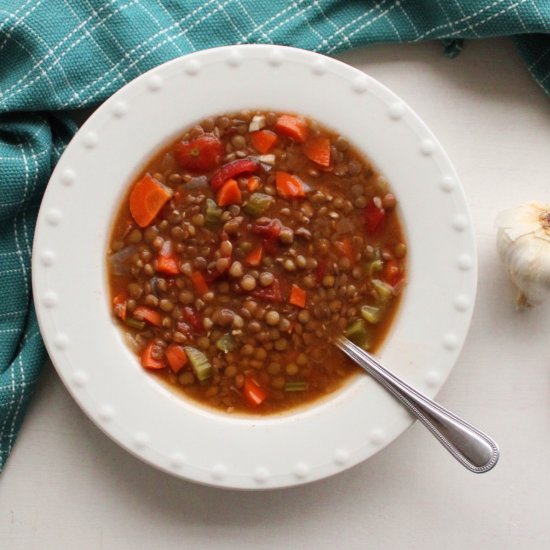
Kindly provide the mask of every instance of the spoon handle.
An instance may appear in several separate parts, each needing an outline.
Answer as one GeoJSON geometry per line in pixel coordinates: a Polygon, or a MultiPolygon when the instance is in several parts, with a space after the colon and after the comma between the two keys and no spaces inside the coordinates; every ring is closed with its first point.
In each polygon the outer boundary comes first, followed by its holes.
{"type": "Polygon", "coordinates": [[[499,459],[499,450],[496,442],[487,435],[413,388],[381,365],[374,357],[345,338],[339,338],[334,342],[338,347],[390,392],[397,399],[419,420],[423,423],[456,460],[469,470],[475,473],[484,473],[493,468],[499,459]]]}

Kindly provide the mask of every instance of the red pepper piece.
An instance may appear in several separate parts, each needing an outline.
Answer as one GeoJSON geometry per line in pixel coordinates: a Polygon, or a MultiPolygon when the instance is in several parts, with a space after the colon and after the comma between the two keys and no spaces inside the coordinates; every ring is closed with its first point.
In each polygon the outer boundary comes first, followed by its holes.
{"type": "Polygon", "coordinates": [[[253,292],[253,296],[259,299],[270,302],[282,302],[283,299],[282,292],[279,280],[275,278],[272,284],[268,287],[259,289],[253,292]]]}
{"type": "Polygon", "coordinates": [[[318,264],[316,270],[316,280],[318,284],[321,284],[324,277],[325,276],[327,267],[326,260],[320,259],[319,261],[318,259],[318,264]]]}
{"type": "Polygon", "coordinates": [[[224,150],[222,142],[216,137],[210,134],[205,134],[195,139],[181,142],[176,145],[174,152],[176,160],[183,169],[193,172],[207,172],[212,170],[219,166],[224,150]]]}
{"type": "Polygon", "coordinates": [[[374,201],[371,201],[365,208],[363,213],[364,217],[365,225],[367,233],[372,234],[376,233],[380,227],[384,219],[386,214],[384,209],[376,205],[374,201]]]}
{"type": "Polygon", "coordinates": [[[189,325],[189,324],[182,320],[177,321],[177,331],[182,333],[182,334],[188,338],[192,338],[193,333],[192,329],[189,325]]]}
{"type": "Polygon", "coordinates": [[[218,191],[228,179],[235,178],[243,174],[257,172],[261,166],[259,162],[251,159],[239,159],[228,163],[223,166],[214,173],[210,182],[211,187],[214,191],[218,191]]]}
{"type": "Polygon", "coordinates": [[[281,232],[282,226],[281,222],[277,219],[263,218],[259,218],[251,227],[252,232],[265,238],[273,239],[278,237],[281,232]]]}
{"type": "Polygon", "coordinates": [[[185,306],[183,309],[183,315],[185,319],[190,326],[194,331],[201,332],[203,331],[203,326],[201,317],[199,313],[189,306],[185,306]]]}

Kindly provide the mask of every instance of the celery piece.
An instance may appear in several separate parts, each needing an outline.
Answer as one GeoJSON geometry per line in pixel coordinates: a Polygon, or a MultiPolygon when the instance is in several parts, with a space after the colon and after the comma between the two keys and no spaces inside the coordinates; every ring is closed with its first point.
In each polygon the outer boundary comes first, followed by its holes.
{"type": "Polygon", "coordinates": [[[253,193],[249,198],[243,209],[246,214],[253,217],[258,217],[262,215],[274,202],[274,198],[269,195],[262,193],[253,193]]]}
{"type": "Polygon", "coordinates": [[[361,315],[365,321],[372,324],[376,324],[380,322],[382,318],[382,314],[383,312],[381,308],[373,306],[365,305],[361,307],[361,315]]]}
{"type": "Polygon", "coordinates": [[[227,353],[236,349],[237,347],[237,342],[234,337],[231,333],[226,333],[220,338],[216,341],[216,346],[221,352],[227,353]]]}
{"type": "Polygon", "coordinates": [[[201,351],[186,345],[184,349],[191,364],[194,373],[199,381],[202,382],[206,380],[212,376],[212,367],[208,359],[205,354],[201,351]]]}
{"type": "Polygon", "coordinates": [[[391,299],[393,292],[393,287],[382,281],[377,279],[372,279],[372,283],[377,294],[380,302],[384,303],[391,299]]]}
{"type": "Polygon", "coordinates": [[[378,259],[379,260],[374,260],[369,263],[367,267],[367,274],[371,277],[376,272],[382,271],[383,269],[383,261],[378,259]]]}
{"type": "Polygon", "coordinates": [[[367,331],[364,319],[356,319],[351,322],[348,325],[343,334],[350,340],[360,346],[366,340],[367,336],[367,331]]]}
{"type": "Polygon", "coordinates": [[[223,211],[216,203],[213,199],[207,197],[206,201],[205,216],[205,223],[210,225],[214,225],[220,223],[223,211]]]}
{"type": "Polygon", "coordinates": [[[125,323],[128,326],[132,328],[140,330],[144,328],[146,323],[144,322],[146,321],[142,321],[132,318],[126,318],[125,323]]]}
{"type": "Polygon", "coordinates": [[[290,382],[286,382],[284,387],[284,391],[289,392],[294,392],[307,391],[308,387],[308,383],[304,381],[288,381],[290,382]]]}

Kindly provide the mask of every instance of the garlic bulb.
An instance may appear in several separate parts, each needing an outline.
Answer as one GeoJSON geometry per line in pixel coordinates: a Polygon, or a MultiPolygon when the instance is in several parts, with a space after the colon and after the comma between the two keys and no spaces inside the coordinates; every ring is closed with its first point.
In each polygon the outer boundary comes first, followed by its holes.
{"type": "Polygon", "coordinates": [[[550,296],[550,204],[531,202],[515,208],[501,212],[496,218],[497,234],[497,250],[511,279],[518,289],[517,304],[518,308],[534,306],[542,302],[550,296]]]}

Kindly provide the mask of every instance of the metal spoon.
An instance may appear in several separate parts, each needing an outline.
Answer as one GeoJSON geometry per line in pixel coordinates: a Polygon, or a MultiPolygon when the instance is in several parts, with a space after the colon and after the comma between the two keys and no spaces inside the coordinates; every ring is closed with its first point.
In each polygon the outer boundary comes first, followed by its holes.
{"type": "Polygon", "coordinates": [[[344,337],[340,337],[333,342],[337,346],[377,381],[397,399],[418,419],[422,422],[439,441],[464,467],[475,473],[484,473],[492,469],[498,461],[499,455],[499,448],[493,439],[413,388],[385,368],[371,355],[344,337]]]}

